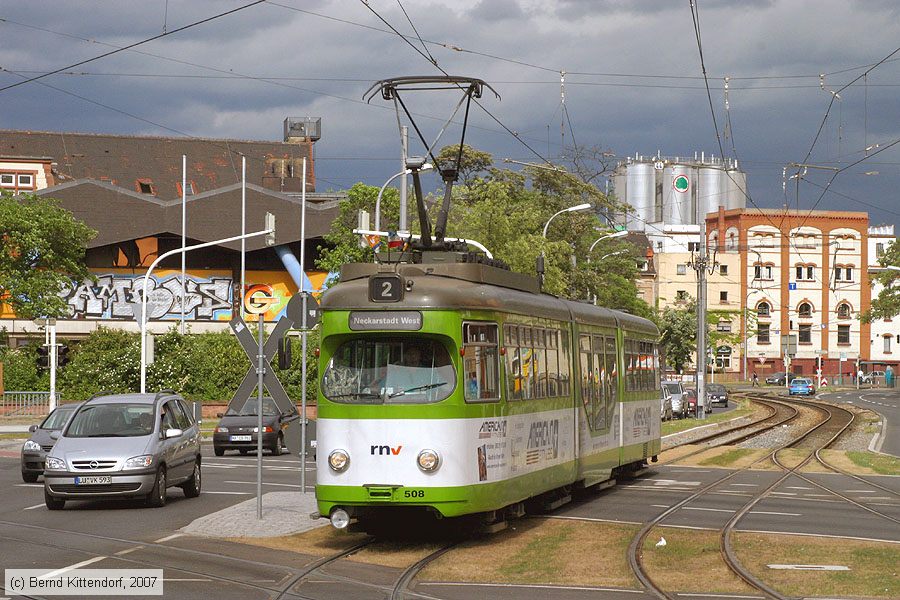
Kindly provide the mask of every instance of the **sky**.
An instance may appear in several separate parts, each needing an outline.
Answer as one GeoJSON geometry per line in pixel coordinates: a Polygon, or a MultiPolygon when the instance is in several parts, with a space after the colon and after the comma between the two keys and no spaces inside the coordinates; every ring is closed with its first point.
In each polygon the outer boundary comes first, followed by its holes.
{"type": "MultiPolygon", "coordinates": [[[[748,174],[749,207],[868,211],[871,224],[900,224],[900,4],[892,0],[695,0],[699,22],[699,49],[689,0],[640,1],[636,0],[280,0],[162,0],[34,2],[27,0],[2,0],[0,10],[0,129],[281,140],[284,117],[321,117],[323,134],[315,149],[318,191],[343,190],[359,181],[378,186],[400,169],[400,142],[394,105],[377,96],[367,103],[362,96],[375,81],[399,76],[452,74],[484,79],[501,97],[488,92],[471,108],[466,143],[492,154],[496,162],[560,163],[566,147],[594,147],[617,157],[639,155],[692,156],[697,153],[735,158],[748,174]],[[783,192],[783,168],[794,161],[832,168],[810,169],[783,192]],[[156,36],[162,37],[31,82],[26,80],[156,36]],[[230,14],[176,32],[181,27],[233,10],[230,14]],[[565,71],[565,104],[561,103],[561,71],[565,71]],[[701,48],[709,87],[708,97],[701,64],[701,48]],[[724,78],[729,76],[727,112],[724,78]]],[[[460,93],[452,91],[408,93],[403,97],[429,144],[452,114],[460,93]]],[[[461,111],[436,146],[459,142],[461,111]]],[[[410,154],[425,153],[411,129],[410,154]]],[[[436,189],[441,183],[433,176],[425,185],[436,189]]]]}

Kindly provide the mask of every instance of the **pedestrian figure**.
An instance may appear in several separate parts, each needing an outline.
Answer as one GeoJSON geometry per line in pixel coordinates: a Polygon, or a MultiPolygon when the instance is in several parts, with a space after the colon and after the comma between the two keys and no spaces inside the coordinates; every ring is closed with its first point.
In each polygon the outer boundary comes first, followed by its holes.
{"type": "Polygon", "coordinates": [[[759,387],[758,375],[755,371],[752,375],[752,387],[759,387]]]}
{"type": "Polygon", "coordinates": [[[887,388],[892,388],[894,380],[894,373],[892,368],[889,364],[886,369],[885,374],[885,383],[887,388]]]}

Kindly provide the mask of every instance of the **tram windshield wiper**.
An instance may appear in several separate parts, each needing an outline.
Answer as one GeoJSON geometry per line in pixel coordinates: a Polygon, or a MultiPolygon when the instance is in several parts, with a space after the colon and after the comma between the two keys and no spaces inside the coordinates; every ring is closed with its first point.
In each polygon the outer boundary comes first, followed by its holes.
{"type": "Polygon", "coordinates": [[[333,394],[328,394],[327,397],[332,399],[345,398],[353,398],[359,400],[384,401],[380,394],[369,392],[349,392],[351,393],[333,394]]]}
{"type": "Polygon", "coordinates": [[[387,398],[392,398],[416,391],[422,391],[434,388],[441,386],[446,385],[446,382],[439,382],[425,385],[418,386],[390,394],[387,398]]]}

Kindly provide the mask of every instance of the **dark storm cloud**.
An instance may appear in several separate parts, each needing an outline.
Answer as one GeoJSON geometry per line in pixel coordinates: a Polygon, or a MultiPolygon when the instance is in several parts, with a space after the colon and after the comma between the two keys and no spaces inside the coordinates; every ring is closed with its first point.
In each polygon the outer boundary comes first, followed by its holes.
{"type": "MultiPolygon", "coordinates": [[[[174,135],[166,127],[194,136],[279,139],[285,116],[318,116],[323,118],[323,139],[316,145],[320,187],[347,187],[360,180],[379,185],[399,167],[398,133],[392,105],[376,97],[369,105],[360,99],[372,81],[402,75],[441,73],[411,46],[426,53],[396,1],[371,0],[369,4],[411,41],[402,41],[360,2],[280,0],[263,4],[76,69],[84,75],[55,75],[42,81],[122,111],[117,112],[33,83],[1,93],[0,128],[174,135]]],[[[499,89],[502,102],[487,96],[472,111],[467,141],[501,158],[535,161],[558,157],[561,142],[571,145],[572,135],[561,113],[559,70],[566,69],[566,106],[578,144],[608,148],[623,156],[661,153],[668,156],[719,155],[687,3],[610,0],[405,0],[402,4],[422,38],[448,45],[427,44],[427,49],[447,72],[481,77],[499,89]],[[531,150],[505,132],[493,117],[521,136],[531,150]]],[[[834,91],[864,71],[835,72],[876,62],[896,47],[900,29],[896,2],[794,1],[699,1],[705,60],[725,154],[736,154],[748,172],[753,200],[765,207],[782,205],[781,170],[786,162],[804,160],[834,91]],[[724,137],[723,79],[730,75],[731,137],[724,137]],[[828,73],[821,90],[818,73],[828,73]]],[[[2,4],[0,66],[12,70],[45,72],[110,50],[96,42],[125,45],[163,32],[166,2],[89,2],[39,3],[20,0],[2,4]],[[38,31],[13,21],[57,32],[38,31]]],[[[864,155],[863,147],[900,138],[900,61],[886,63],[848,90],[834,106],[809,160],[844,166],[864,155]]],[[[849,197],[827,194],[818,207],[870,210],[873,221],[897,222],[900,145],[840,175],[831,188],[849,197]]],[[[455,104],[456,96],[422,93],[408,98],[429,144],[455,104]]],[[[235,1],[168,0],[167,30],[246,4],[235,1]]],[[[811,207],[821,192],[811,183],[800,189],[800,207],[811,207]]],[[[458,140],[459,127],[451,124],[438,146],[458,140]]],[[[0,72],[0,87],[20,80],[13,75],[0,72]]],[[[412,140],[413,152],[424,152],[421,142],[412,140]]]]}

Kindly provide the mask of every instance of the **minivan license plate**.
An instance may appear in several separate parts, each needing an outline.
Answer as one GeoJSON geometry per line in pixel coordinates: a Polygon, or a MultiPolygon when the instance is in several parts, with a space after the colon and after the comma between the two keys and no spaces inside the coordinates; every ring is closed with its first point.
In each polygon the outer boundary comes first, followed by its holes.
{"type": "Polygon", "coordinates": [[[112,476],[85,476],[83,477],[76,477],[75,480],[76,485],[85,485],[108,484],[112,483],[112,476]]]}
{"type": "Polygon", "coordinates": [[[241,441],[251,441],[251,436],[249,435],[233,435],[230,437],[230,441],[236,442],[241,441]]]}

